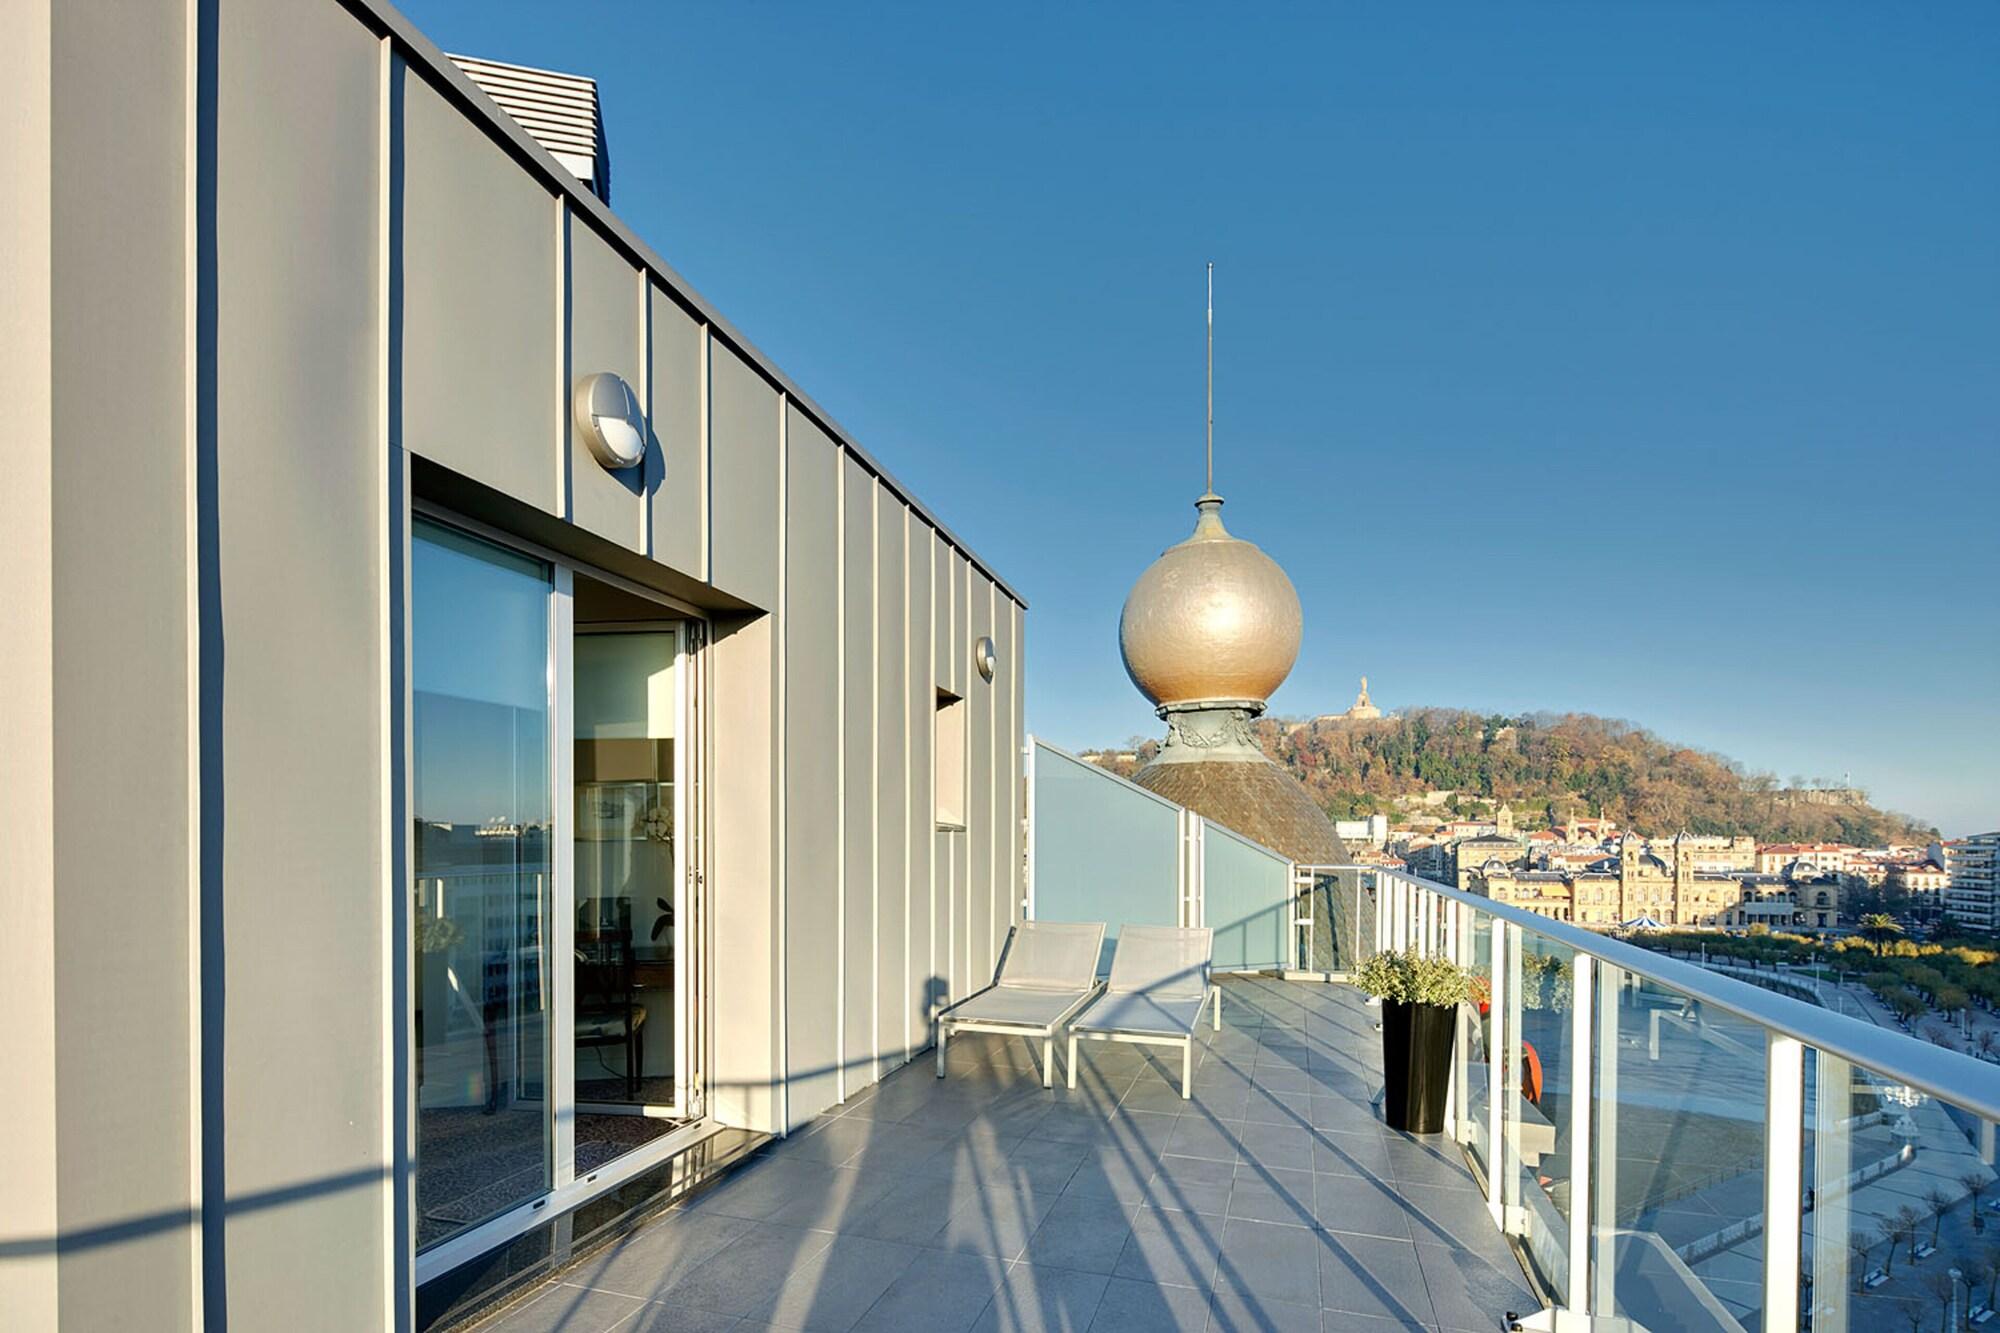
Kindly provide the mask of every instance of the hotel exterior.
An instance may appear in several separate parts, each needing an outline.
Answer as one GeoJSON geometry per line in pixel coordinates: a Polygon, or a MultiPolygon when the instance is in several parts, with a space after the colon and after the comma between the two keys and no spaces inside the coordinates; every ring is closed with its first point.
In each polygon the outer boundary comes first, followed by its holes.
{"type": "MultiPolygon", "coordinates": [[[[559,160],[397,13],[370,0],[134,6],[37,0],[18,14],[7,52],[6,395],[17,416],[6,450],[7,648],[0,662],[0,758],[10,810],[0,955],[6,1105],[0,1323],[14,1329],[409,1328],[442,1323],[510,1271],[559,1253],[575,1217],[675,1164],[804,1124],[929,1046],[931,1015],[986,979],[1020,909],[1023,599],[609,210],[601,140],[559,160]]],[[[474,68],[502,96],[509,71],[474,68]]]]}

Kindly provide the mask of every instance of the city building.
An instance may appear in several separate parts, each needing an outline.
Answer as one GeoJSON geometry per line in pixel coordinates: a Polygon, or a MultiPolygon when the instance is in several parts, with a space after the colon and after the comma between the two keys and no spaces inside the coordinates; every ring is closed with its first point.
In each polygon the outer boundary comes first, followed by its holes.
{"type": "MultiPolygon", "coordinates": [[[[673,1162],[804,1125],[929,1047],[932,1014],[985,982],[1020,910],[1023,599],[607,206],[609,150],[539,140],[481,89],[534,74],[454,63],[383,3],[306,0],[277,6],[44,5],[8,79],[11,169],[4,255],[12,441],[0,514],[10,617],[0,690],[11,843],[0,964],[7,1024],[5,1326],[80,1329],[426,1328],[568,1242],[573,1218],[636,1208],[673,1162]]],[[[589,124],[588,82],[550,76],[589,124]]]]}
{"type": "Polygon", "coordinates": [[[1944,910],[1955,920],[1975,929],[1992,931],[2000,930],[2000,832],[1989,832],[1931,845],[1930,858],[1945,869],[1948,879],[1944,894],[1944,910]]]}
{"type": "Polygon", "coordinates": [[[1386,815],[1372,814],[1360,819],[1334,821],[1335,833],[1345,842],[1351,851],[1362,844],[1379,850],[1385,847],[1389,839],[1389,823],[1386,815]]]}
{"type": "Polygon", "coordinates": [[[1461,885],[1469,891],[1576,925],[1602,929],[1643,921],[1669,927],[1740,929],[1757,924],[1794,929],[1828,930],[1838,925],[1841,887],[1837,876],[1799,877],[1698,869],[1699,851],[1677,852],[1670,843],[1666,857],[1641,846],[1639,838],[1623,837],[1617,855],[1580,868],[1568,864],[1527,870],[1490,860],[1462,870],[1461,885]]]}
{"type": "Polygon", "coordinates": [[[1776,843],[1759,845],[1756,850],[1754,870],[1760,874],[1787,874],[1797,867],[1815,872],[1846,874],[1851,872],[1858,849],[1843,844],[1827,843],[1776,843]]]}
{"type": "Polygon", "coordinates": [[[1527,855],[1527,847],[1523,839],[1496,832],[1487,832],[1475,836],[1461,837],[1452,844],[1450,882],[1462,889],[1466,888],[1472,875],[1493,868],[1510,868],[1524,865],[1527,855]]]}
{"type": "Polygon", "coordinates": [[[1883,883],[1885,887],[1907,893],[1913,900],[1913,909],[1921,916],[1933,916],[1942,911],[1950,885],[1950,873],[1937,862],[1927,858],[1919,860],[1896,861],[1884,863],[1883,883]]]}
{"type": "Polygon", "coordinates": [[[1672,847],[1682,856],[1690,860],[1697,873],[1753,872],[1758,870],[1757,849],[1755,839],[1747,835],[1698,835],[1681,833],[1672,840],[1672,847]]]}

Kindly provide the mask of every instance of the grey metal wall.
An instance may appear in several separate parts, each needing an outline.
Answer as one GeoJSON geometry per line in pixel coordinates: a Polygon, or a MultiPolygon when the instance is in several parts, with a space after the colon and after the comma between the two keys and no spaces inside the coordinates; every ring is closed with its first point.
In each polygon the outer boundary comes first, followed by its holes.
{"type": "Polygon", "coordinates": [[[0,1275],[0,1325],[188,1329],[198,1311],[200,1074],[193,771],[198,748],[191,672],[195,583],[189,502],[196,462],[189,427],[189,76],[186,17],[179,8],[29,3],[10,7],[0,136],[9,204],[0,214],[0,376],[10,421],[0,443],[0,588],[7,630],[0,638],[0,779],[10,832],[0,842],[0,1275]]]}
{"type": "Polygon", "coordinates": [[[108,0],[41,1],[23,17],[29,53],[10,82],[6,163],[50,185],[47,211],[9,216],[7,363],[49,424],[9,443],[5,538],[19,634],[2,660],[9,787],[28,829],[7,843],[5,974],[10,1233],[25,1263],[0,1265],[0,1297],[18,1326],[191,1328],[218,1312],[240,1327],[375,1329],[408,1316],[405,873],[402,823],[404,547],[411,490],[715,611],[708,663],[713,1109],[732,1123],[797,1126],[927,1046],[935,1009],[984,981],[1019,910],[1022,628],[1020,602],[722,317],[493,108],[402,18],[365,0],[277,0],[140,11],[108,0]],[[649,407],[652,447],[631,475],[606,474],[578,445],[567,417],[568,385],[596,369],[624,375],[649,407]],[[968,700],[967,828],[935,827],[932,726],[940,687],[968,700]],[[1000,650],[991,683],[970,664],[980,634],[1000,650]]]}

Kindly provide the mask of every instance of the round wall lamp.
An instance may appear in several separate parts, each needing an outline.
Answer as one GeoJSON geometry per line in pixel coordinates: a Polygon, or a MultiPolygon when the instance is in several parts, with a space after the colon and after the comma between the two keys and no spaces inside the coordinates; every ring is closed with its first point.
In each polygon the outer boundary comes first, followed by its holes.
{"type": "Polygon", "coordinates": [[[633,389],[615,373],[601,372],[584,376],[577,382],[573,397],[573,415],[577,431],[597,461],[608,470],[621,470],[638,464],[644,457],[646,441],[645,417],[633,389]]]}
{"type": "Polygon", "coordinates": [[[991,638],[983,636],[976,640],[974,647],[974,662],[981,677],[988,682],[993,681],[997,668],[997,658],[995,644],[991,638]]]}

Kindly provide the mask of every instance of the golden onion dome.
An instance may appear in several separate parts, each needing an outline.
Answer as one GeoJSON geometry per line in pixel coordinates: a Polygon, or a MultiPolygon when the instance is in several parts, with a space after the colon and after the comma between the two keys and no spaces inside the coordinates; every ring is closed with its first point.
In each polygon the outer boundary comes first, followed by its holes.
{"type": "Polygon", "coordinates": [[[1165,551],[1141,576],[1126,599],[1120,626],[1121,652],[1132,683],[1162,711],[1197,703],[1261,705],[1285,679],[1296,660],[1301,641],[1302,611],[1295,589],[1283,570],[1254,544],[1230,536],[1220,518],[1221,497],[1209,493],[1196,502],[1199,515],[1193,536],[1165,551]]]}

